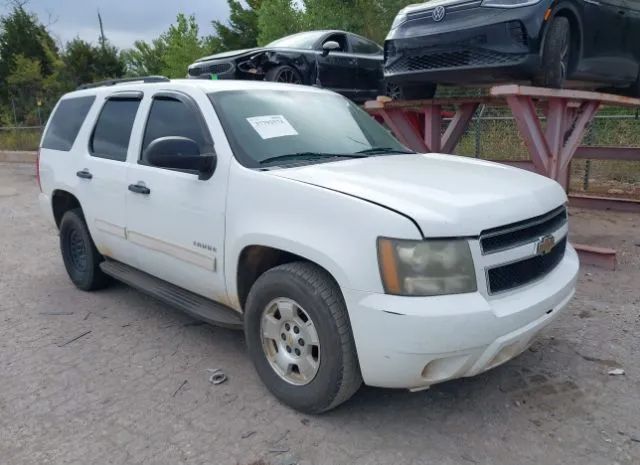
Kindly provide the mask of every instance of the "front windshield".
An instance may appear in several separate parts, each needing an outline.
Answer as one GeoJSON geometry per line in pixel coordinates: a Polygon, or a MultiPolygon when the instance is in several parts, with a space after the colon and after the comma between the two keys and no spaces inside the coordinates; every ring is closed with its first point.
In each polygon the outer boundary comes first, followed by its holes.
{"type": "Polygon", "coordinates": [[[311,50],[316,42],[319,40],[324,33],[320,32],[304,32],[281,38],[268,44],[267,47],[280,47],[287,48],[306,49],[311,50]]]}
{"type": "Polygon", "coordinates": [[[279,166],[306,161],[311,163],[329,159],[370,156],[388,154],[408,153],[406,149],[386,130],[361,109],[342,96],[325,92],[280,90],[220,91],[209,95],[221,120],[236,157],[244,165],[252,168],[270,166],[273,162],[279,166]]]}

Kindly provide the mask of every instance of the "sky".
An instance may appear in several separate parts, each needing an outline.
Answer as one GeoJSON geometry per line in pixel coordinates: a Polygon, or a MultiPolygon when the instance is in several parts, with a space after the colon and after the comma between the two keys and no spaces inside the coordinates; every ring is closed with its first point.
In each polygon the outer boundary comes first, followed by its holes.
{"type": "MultiPolygon", "coordinates": [[[[25,8],[37,14],[43,24],[47,25],[54,38],[64,43],[76,37],[95,43],[100,35],[97,14],[99,8],[104,25],[105,34],[110,41],[119,48],[130,48],[135,40],[151,40],[167,29],[179,12],[196,15],[202,36],[213,33],[211,21],[228,19],[228,12],[227,0],[56,0],[29,0],[25,8]]],[[[4,13],[9,9],[5,0],[0,0],[0,12],[4,13]]]]}

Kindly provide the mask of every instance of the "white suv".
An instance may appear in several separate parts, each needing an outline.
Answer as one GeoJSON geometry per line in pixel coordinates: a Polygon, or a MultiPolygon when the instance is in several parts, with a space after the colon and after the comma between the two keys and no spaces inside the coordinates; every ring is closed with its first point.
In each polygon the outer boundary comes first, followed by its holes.
{"type": "Polygon", "coordinates": [[[447,155],[411,153],[357,106],[333,92],[303,86],[247,81],[155,80],[133,83],[112,82],[67,94],[60,100],[44,132],[39,157],[40,203],[45,214],[58,226],[64,264],[73,283],[83,291],[102,288],[112,276],[211,323],[244,329],[249,353],[262,380],[277,398],[299,410],[318,413],[332,408],[350,398],[361,385],[420,390],[445,380],[475,375],[517,356],[531,344],[536,334],[565,308],[574,294],[579,261],[567,238],[566,196],[558,184],[541,176],[497,164],[447,155]]]}

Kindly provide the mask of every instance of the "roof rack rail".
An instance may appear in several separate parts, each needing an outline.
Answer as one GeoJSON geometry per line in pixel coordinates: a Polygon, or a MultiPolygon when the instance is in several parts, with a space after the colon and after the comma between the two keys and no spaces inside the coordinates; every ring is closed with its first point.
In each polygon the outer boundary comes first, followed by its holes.
{"type": "Polygon", "coordinates": [[[124,83],[136,82],[149,83],[170,82],[170,79],[164,76],[144,76],[140,77],[130,77],[126,78],[110,79],[98,82],[80,85],[76,90],[80,90],[107,86],[111,86],[124,83]]]}

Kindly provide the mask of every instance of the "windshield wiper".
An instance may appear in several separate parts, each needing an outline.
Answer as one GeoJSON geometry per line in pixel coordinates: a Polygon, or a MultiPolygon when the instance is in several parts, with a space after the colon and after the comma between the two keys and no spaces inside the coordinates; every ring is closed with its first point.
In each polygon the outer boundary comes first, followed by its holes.
{"type": "Polygon", "coordinates": [[[386,153],[401,154],[415,154],[416,152],[388,147],[374,147],[372,148],[356,152],[358,154],[382,154],[386,153]]]}
{"type": "Polygon", "coordinates": [[[259,162],[261,166],[262,165],[268,164],[281,161],[295,160],[299,159],[301,160],[305,160],[321,158],[362,158],[367,156],[363,153],[345,154],[328,153],[318,152],[299,152],[297,153],[287,154],[271,157],[266,159],[259,162]]]}

